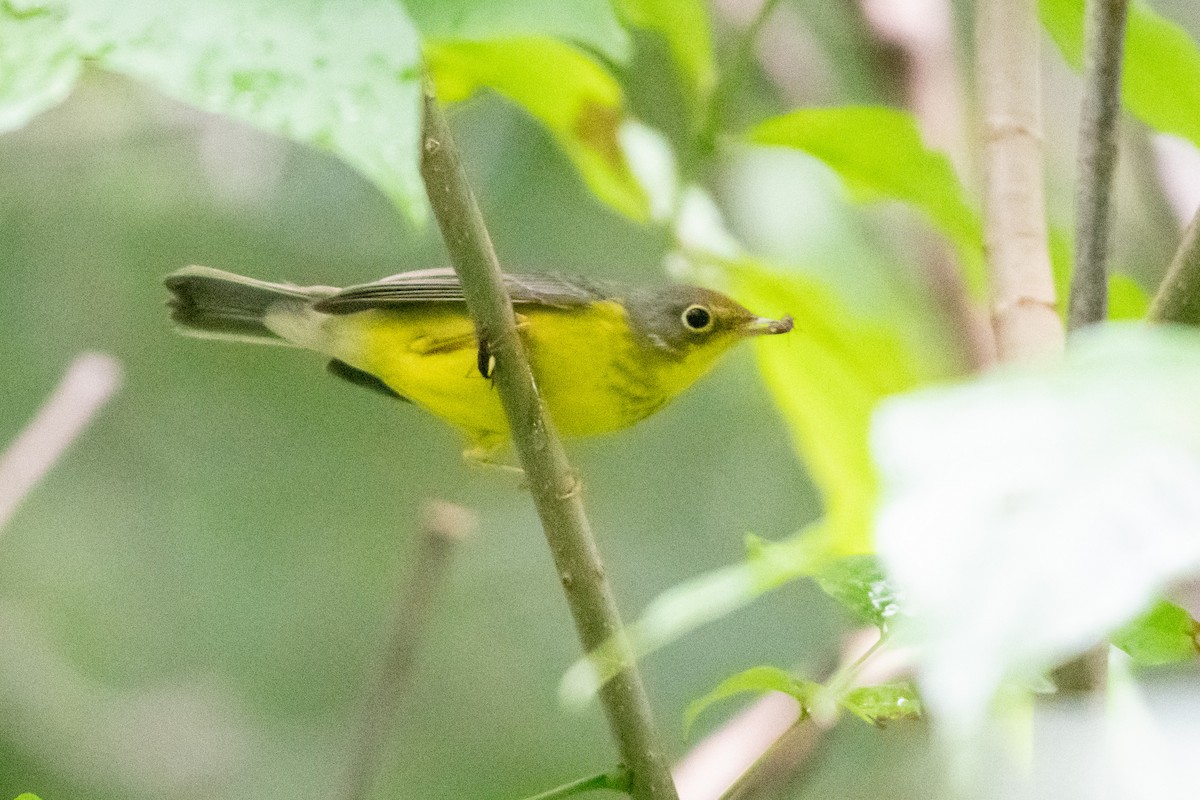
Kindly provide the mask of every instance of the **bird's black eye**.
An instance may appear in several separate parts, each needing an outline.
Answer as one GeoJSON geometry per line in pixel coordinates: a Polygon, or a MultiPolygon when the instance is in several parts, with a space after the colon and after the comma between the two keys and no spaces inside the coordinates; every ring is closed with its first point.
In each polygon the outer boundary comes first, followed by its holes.
{"type": "Polygon", "coordinates": [[[683,313],[681,318],[686,327],[694,331],[700,332],[709,329],[712,325],[713,321],[711,313],[708,309],[700,305],[690,305],[683,313]]]}

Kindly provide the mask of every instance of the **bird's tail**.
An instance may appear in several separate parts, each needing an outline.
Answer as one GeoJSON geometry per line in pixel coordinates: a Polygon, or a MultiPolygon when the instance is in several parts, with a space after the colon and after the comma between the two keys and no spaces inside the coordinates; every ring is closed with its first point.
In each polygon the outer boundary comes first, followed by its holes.
{"type": "Polygon", "coordinates": [[[303,306],[336,292],[331,286],[300,287],[288,284],[266,282],[203,266],[190,266],[169,275],[164,282],[173,295],[169,302],[173,320],[183,333],[200,337],[268,344],[292,344],[271,331],[265,323],[266,314],[290,303],[303,306]]]}

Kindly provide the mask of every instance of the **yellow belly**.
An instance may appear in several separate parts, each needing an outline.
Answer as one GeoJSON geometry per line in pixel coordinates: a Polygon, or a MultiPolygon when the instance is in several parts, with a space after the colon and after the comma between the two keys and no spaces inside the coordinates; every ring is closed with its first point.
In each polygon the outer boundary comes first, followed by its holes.
{"type": "MultiPolygon", "coordinates": [[[[521,331],[541,397],[561,434],[572,437],[588,436],[623,429],[652,414],[706,371],[718,353],[681,359],[646,348],[631,337],[624,312],[615,302],[604,301],[583,308],[559,309],[539,307],[520,307],[521,331]]],[[[382,379],[390,388],[462,431],[478,446],[492,449],[507,440],[509,428],[494,385],[479,373],[473,323],[454,305],[398,311],[373,310],[324,318],[322,339],[337,346],[318,348],[382,379]]]]}

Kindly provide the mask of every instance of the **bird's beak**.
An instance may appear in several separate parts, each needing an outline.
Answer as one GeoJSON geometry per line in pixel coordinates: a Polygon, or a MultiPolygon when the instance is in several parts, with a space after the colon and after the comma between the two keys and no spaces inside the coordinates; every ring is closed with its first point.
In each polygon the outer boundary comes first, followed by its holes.
{"type": "Polygon", "coordinates": [[[776,320],[760,317],[756,317],[747,322],[742,329],[744,335],[751,336],[782,334],[791,331],[794,325],[791,315],[785,315],[782,319],[776,320]]]}

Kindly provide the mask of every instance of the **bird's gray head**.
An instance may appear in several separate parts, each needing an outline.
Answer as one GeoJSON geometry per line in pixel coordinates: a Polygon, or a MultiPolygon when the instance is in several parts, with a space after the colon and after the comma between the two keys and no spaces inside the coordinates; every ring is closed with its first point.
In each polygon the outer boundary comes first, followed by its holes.
{"type": "Polygon", "coordinates": [[[789,315],[777,320],[759,317],[732,299],[718,292],[700,287],[677,284],[650,290],[639,291],[624,299],[631,328],[643,342],[668,353],[683,355],[699,346],[721,342],[729,346],[737,339],[752,336],[785,333],[793,329],[793,321],[789,315]]]}

